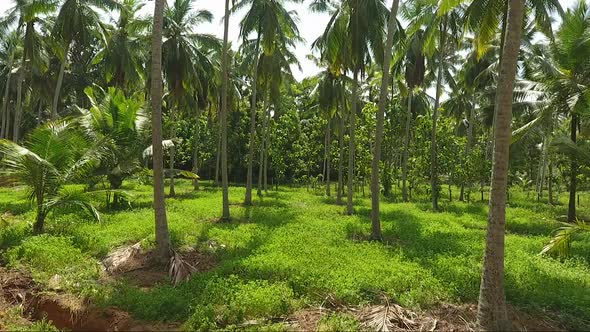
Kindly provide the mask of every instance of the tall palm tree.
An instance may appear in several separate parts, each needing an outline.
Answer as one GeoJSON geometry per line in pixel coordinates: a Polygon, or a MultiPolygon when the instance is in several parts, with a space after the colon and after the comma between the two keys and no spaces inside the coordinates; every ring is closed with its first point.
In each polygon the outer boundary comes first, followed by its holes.
{"type": "Polygon", "coordinates": [[[343,66],[353,74],[349,128],[348,174],[347,181],[347,211],[349,215],[353,214],[353,193],[355,149],[355,131],[356,113],[358,109],[358,96],[359,76],[364,75],[366,64],[371,61],[372,56],[378,63],[382,63],[383,49],[384,29],[389,11],[385,6],[383,0],[370,0],[366,1],[344,0],[336,7],[329,6],[329,1],[318,0],[311,4],[317,10],[331,11],[332,16],[323,34],[316,42],[319,48],[335,53],[341,54],[345,53],[347,55],[338,59],[343,59],[343,66]]]}
{"type": "Polygon", "coordinates": [[[413,95],[416,88],[422,85],[425,79],[425,55],[423,49],[423,43],[424,31],[420,29],[411,35],[405,50],[405,80],[408,88],[406,118],[403,144],[402,167],[402,198],[405,203],[409,200],[407,181],[408,171],[408,165],[411,131],[411,124],[413,115],[412,108],[414,100],[413,95]]]}
{"type": "Polygon", "coordinates": [[[9,10],[7,15],[0,21],[0,32],[5,32],[10,26],[16,26],[16,30],[23,34],[23,52],[20,65],[17,83],[17,95],[16,108],[14,116],[13,133],[12,139],[16,142],[20,139],[21,122],[23,106],[23,84],[27,73],[32,65],[39,65],[41,61],[40,53],[42,53],[43,39],[37,27],[44,22],[43,16],[53,12],[57,6],[57,0],[15,0],[14,6],[9,10]]]}
{"type": "MultiPolygon", "coordinates": [[[[548,103],[538,116],[523,128],[529,130],[555,118],[562,114],[569,118],[569,139],[572,144],[576,144],[582,113],[590,107],[590,102],[588,96],[590,92],[590,66],[587,59],[590,54],[590,7],[583,1],[579,1],[574,8],[569,10],[564,14],[562,23],[553,40],[548,47],[544,45],[538,45],[537,56],[532,57],[532,80],[539,82],[541,90],[545,92],[548,103]]],[[[576,222],[576,202],[577,180],[579,169],[578,155],[569,153],[571,161],[568,212],[568,222],[576,222]]]]}
{"type": "Polygon", "coordinates": [[[223,197],[222,208],[222,220],[226,221],[230,219],[228,184],[227,145],[227,126],[228,104],[229,72],[229,48],[228,37],[230,14],[230,0],[225,0],[224,31],[222,55],[222,79],[221,124],[221,135],[222,139],[221,150],[222,186],[223,197]]]}
{"type": "Polygon", "coordinates": [[[252,68],[250,118],[250,134],[245,201],[245,205],[252,205],[253,166],[256,129],[256,115],[259,83],[258,80],[261,51],[266,55],[271,56],[277,47],[285,47],[285,45],[292,45],[295,41],[299,40],[299,32],[294,18],[296,14],[285,9],[284,5],[288,2],[300,2],[300,0],[241,0],[233,7],[232,11],[235,12],[245,8],[249,8],[244,17],[240,23],[240,35],[245,45],[250,52],[245,52],[245,54],[250,53],[252,68]],[[253,44],[248,42],[248,38],[252,33],[256,33],[256,39],[253,44]]]}
{"type": "Polygon", "coordinates": [[[10,94],[12,86],[14,66],[21,50],[20,40],[21,38],[16,30],[11,30],[5,34],[6,37],[1,41],[0,50],[0,62],[2,63],[2,67],[0,70],[5,81],[2,101],[1,118],[0,139],[8,138],[10,126],[10,113],[8,107],[10,100],[10,94]]]}
{"type": "Polygon", "coordinates": [[[151,68],[151,93],[152,115],[152,135],[153,157],[154,189],[154,204],[156,235],[156,250],[157,258],[160,263],[167,263],[171,253],[170,235],[169,235],[164,192],[164,179],[162,133],[162,99],[163,93],[162,70],[162,41],[165,0],[155,0],[155,5],[152,32],[152,42],[151,53],[152,57],[151,68]]]}
{"type": "Polygon", "coordinates": [[[440,103],[445,73],[445,67],[450,64],[446,56],[454,54],[453,50],[458,43],[459,38],[462,33],[462,20],[463,14],[460,6],[450,4],[445,1],[417,1],[411,2],[405,6],[405,16],[410,22],[408,33],[411,34],[424,28],[424,41],[423,46],[425,54],[429,57],[436,57],[435,63],[436,69],[433,69],[436,73],[435,100],[432,115],[431,148],[431,194],[433,210],[437,212],[439,193],[438,176],[437,145],[436,128],[438,120],[440,103]]]}
{"type": "MultiPolygon", "coordinates": [[[[214,36],[203,34],[197,34],[193,30],[197,25],[212,20],[212,15],[209,11],[203,10],[194,11],[190,0],[176,0],[170,7],[165,8],[163,33],[166,40],[162,45],[163,51],[163,70],[169,93],[173,105],[170,108],[170,118],[171,124],[170,139],[176,139],[176,117],[181,109],[192,102],[195,96],[202,96],[206,94],[208,82],[204,79],[211,77],[214,69],[212,62],[208,59],[207,47],[218,48],[218,41],[214,36]]],[[[170,196],[175,196],[174,172],[170,172],[170,196]]],[[[171,147],[169,168],[174,170],[175,162],[175,148],[171,147]]]]}
{"type": "Polygon", "coordinates": [[[479,326],[486,330],[510,330],[510,323],[507,316],[504,289],[504,253],[505,231],[505,217],[511,129],[513,95],[521,38],[524,13],[524,0],[509,1],[505,42],[502,52],[502,58],[496,94],[494,130],[494,146],[489,213],[486,240],[486,246],[484,258],[479,298],[477,320],[479,326]]]}
{"type": "Polygon", "coordinates": [[[142,0],[122,0],[118,6],[118,16],[111,18],[112,24],[106,27],[106,31],[103,40],[103,44],[93,60],[93,64],[99,65],[108,86],[116,87],[128,93],[138,88],[144,87],[145,76],[146,69],[143,64],[147,62],[148,53],[145,46],[147,44],[146,33],[151,24],[149,19],[141,16],[140,13],[145,4],[142,0]]]}
{"type": "Polygon", "coordinates": [[[380,191],[379,170],[381,158],[381,147],[383,139],[385,109],[387,101],[390,71],[390,65],[393,54],[392,50],[394,41],[394,36],[396,29],[396,18],[399,5],[399,0],[393,0],[387,27],[387,36],[384,51],[384,58],[382,70],[382,74],[380,92],[377,115],[377,120],[372,165],[371,190],[371,199],[372,203],[371,210],[371,217],[372,227],[371,238],[374,240],[381,240],[380,207],[380,191]]]}
{"type": "Polygon", "coordinates": [[[57,110],[66,67],[71,47],[73,42],[88,47],[92,39],[93,30],[101,28],[101,19],[99,14],[95,9],[110,10],[116,9],[117,3],[113,0],[65,0],[62,4],[55,21],[53,31],[60,43],[63,44],[63,49],[60,55],[60,67],[53,100],[51,112],[51,119],[55,120],[58,115],[57,110]]]}

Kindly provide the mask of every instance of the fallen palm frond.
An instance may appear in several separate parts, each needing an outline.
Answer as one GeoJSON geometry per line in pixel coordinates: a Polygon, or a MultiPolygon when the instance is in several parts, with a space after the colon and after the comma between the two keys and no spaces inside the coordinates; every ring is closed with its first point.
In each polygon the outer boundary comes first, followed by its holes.
{"type": "Polygon", "coordinates": [[[376,305],[369,308],[366,311],[361,317],[362,326],[363,328],[380,332],[395,331],[404,330],[408,331],[425,330],[429,330],[432,324],[428,327],[425,326],[424,322],[421,322],[417,314],[398,305],[387,303],[384,305],[376,305]]]}
{"type": "Polygon", "coordinates": [[[197,269],[187,261],[177,252],[174,250],[170,261],[169,275],[172,281],[175,286],[179,284],[184,281],[188,280],[191,275],[197,271],[197,269]]]}
{"type": "Polygon", "coordinates": [[[102,262],[107,272],[111,274],[119,272],[123,273],[143,267],[145,262],[141,255],[142,251],[140,242],[136,243],[136,244],[119,248],[108,255],[102,262]]]}

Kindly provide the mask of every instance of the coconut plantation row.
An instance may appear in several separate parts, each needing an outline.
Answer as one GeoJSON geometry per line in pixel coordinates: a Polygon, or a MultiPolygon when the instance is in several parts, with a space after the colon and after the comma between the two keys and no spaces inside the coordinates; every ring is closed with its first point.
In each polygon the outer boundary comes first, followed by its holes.
{"type": "Polygon", "coordinates": [[[465,331],[551,331],[590,330],[590,5],[584,0],[231,0],[6,0],[0,6],[0,330],[55,331],[465,331]]]}

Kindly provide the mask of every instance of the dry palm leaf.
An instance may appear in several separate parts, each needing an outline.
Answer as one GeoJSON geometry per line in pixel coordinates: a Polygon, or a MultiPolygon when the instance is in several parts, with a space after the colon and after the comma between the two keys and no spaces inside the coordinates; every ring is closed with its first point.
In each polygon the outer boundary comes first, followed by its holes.
{"type": "Polygon", "coordinates": [[[174,285],[177,285],[182,282],[187,280],[194,273],[198,270],[192,265],[182,258],[180,254],[175,251],[174,250],[172,256],[170,260],[170,264],[169,275],[174,285]]]}
{"type": "Polygon", "coordinates": [[[119,272],[123,273],[143,267],[144,263],[145,263],[143,259],[140,259],[142,251],[140,242],[133,245],[122,247],[114,251],[105,258],[102,263],[107,271],[111,274],[119,272]]]}
{"type": "Polygon", "coordinates": [[[380,332],[386,332],[396,330],[411,330],[413,331],[422,329],[423,327],[420,323],[416,321],[417,315],[410,311],[405,309],[398,305],[388,303],[384,305],[377,305],[369,308],[362,318],[362,327],[380,332]]]}

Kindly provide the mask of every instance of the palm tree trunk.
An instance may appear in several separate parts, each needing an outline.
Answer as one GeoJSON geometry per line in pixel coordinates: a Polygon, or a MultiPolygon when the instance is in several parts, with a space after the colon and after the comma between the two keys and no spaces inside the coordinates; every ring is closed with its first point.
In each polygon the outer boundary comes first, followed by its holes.
{"type": "Polygon", "coordinates": [[[407,111],[405,127],[404,144],[402,159],[402,199],[404,202],[408,202],[408,190],[407,179],[408,167],[409,149],[410,133],[410,129],[412,117],[412,90],[409,88],[408,93],[407,111]]]}
{"type": "MultiPolygon", "coordinates": [[[[194,174],[198,174],[199,168],[198,160],[199,156],[200,129],[200,124],[201,110],[197,109],[196,121],[195,128],[194,139],[193,156],[192,171],[194,174]]],[[[194,179],[193,184],[195,192],[199,190],[199,179],[194,179]]]]}
{"type": "MultiPolygon", "coordinates": [[[[175,169],[175,160],[176,148],[174,143],[170,147],[169,165],[170,171],[170,178],[169,197],[175,197],[175,175],[173,170],[175,169]]],[[[171,126],[170,139],[174,141],[176,138],[176,122],[175,124],[177,109],[173,107],[171,110],[171,117],[170,115],[171,126]]]]}
{"type": "MultiPolygon", "coordinates": [[[[471,152],[471,148],[473,144],[473,113],[474,113],[473,109],[475,106],[474,104],[473,106],[474,107],[469,110],[468,117],[467,139],[467,143],[465,147],[465,161],[467,161],[469,157],[471,152]]],[[[464,201],[465,180],[464,182],[463,180],[461,184],[460,201],[464,201]]]]}
{"type": "Polygon", "coordinates": [[[509,2],[508,15],[505,44],[497,87],[495,107],[494,136],[494,148],[489,209],[486,243],[479,298],[477,320],[479,326],[485,330],[510,330],[511,326],[507,316],[504,287],[505,214],[507,194],[507,182],[509,163],[509,152],[511,137],[512,105],[517,63],[520,46],[524,11],[524,0],[514,0],[509,2]]]}
{"type": "Polygon", "coordinates": [[[152,129],[153,163],[154,185],[154,200],[156,243],[156,254],[157,260],[161,263],[166,263],[170,257],[171,251],[170,238],[168,228],[164,191],[164,176],[163,157],[162,134],[162,115],[161,111],[163,90],[161,60],[162,62],[162,43],[163,13],[165,4],[165,0],[155,0],[155,4],[151,51],[152,56],[151,75],[152,129]]]}
{"type": "Polygon", "coordinates": [[[267,192],[268,190],[268,157],[269,153],[270,131],[270,120],[271,116],[270,111],[267,114],[268,119],[267,120],[267,127],[265,131],[265,140],[264,147],[265,145],[264,156],[264,173],[263,177],[264,183],[263,188],[264,186],[264,191],[267,192]]]}
{"type": "MultiPolygon", "coordinates": [[[[8,131],[10,118],[9,114],[8,109],[10,86],[12,72],[9,70],[7,77],[2,106],[2,120],[0,130],[0,139],[8,138],[8,131]]],[[[10,69],[12,66],[10,63],[8,69],[10,69]]]]}
{"type": "Polygon", "coordinates": [[[41,125],[42,121],[42,115],[43,103],[41,99],[41,97],[38,101],[37,110],[37,121],[36,125],[39,126],[41,125]]]}
{"type": "Polygon", "coordinates": [[[23,63],[21,67],[20,72],[18,76],[17,89],[17,101],[14,118],[13,131],[13,136],[12,140],[15,142],[18,142],[20,135],[20,127],[22,108],[22,103],[23,105],[22,98],[23,90],[22,88],[25,77],[24,76],[25,66],[26,62],[23,56],[23,63]]]}
{"type": "Polygon", "coordinates": [[[442,27],[440,33],[439,52],[437,80],[435,96],[435,101],[432,122],[431,145],[431,190],[432,206],[434,211],[438,211],[438,200],[439,196],[438,179],[438,174],[437,143],[436,138],[437,140],[437,127],[438,115],[442,90],[443,64],[445,52],[446,26],[446,16],[443,20],[442,27]]]}
{"type": "Polygon", "coordinates": [[[245,205],[252,205],[252,197],[253,175],[253,167],[256,130],[256,122],[257,100],[257,90],[259,55],[260,34],[258,34],[256,45],[255,54],[255,61],[252,85],[252,96],[250,114],[250,135],[249,146],[248,161],[247,176],[245,200],[245,205]]]}
{"type": "Polygon", "coordinates": [[[57,108],[58,108],[59,99],[63,81],[68,55],[71,45],[69,41],[64,51],[64,58],[61,62],[59,74],[53,100],[51,116],[51,120],[56,120],[58,116],[57,108]]]}
{"type": "Polygon", "coordinates": [[[270,104],[269,99],[270,101],[270,90],[265,100],[265,106],[263,112],[263,122],[261,130],[261,143],[259,149],[259,171],[257,191],[257,196],[262,196],[263,177],[264,161],[264,156],[266,148],[266,132],[268,124],[268,116],[270,104]]]}
{"type": "MultiPolygon", "coordinates": [[[[568,214],[568,222],[576,222],[576,196],[577,186],[578,164],[575,156],[571,156],[570,183],[569,191],[568,214]]],[[[578,119],[578,114],[572,113],[571,117],[570,132],[570,137],[572,141],[575,145],[577,141],[578,119]]]]}
{"type": "Polygon", "coordinates": [[[352,88],[352,96],[350,116],[349,141],[348,165],[347,188],[347,214],[350,215],[354,214],[353,207],[353,194],[354,190],[353,186],[354,182],[354,172],[355,142],[355,126],[357,106],[358,92],[358,70],[355,70],[353,79],[352,88]]]}
{"type": "Polygon", "coordinates": [[[548,166],[548,180],[547,178],[548,186],[548,205],[553,205],[554,201],[553,200],[553,165],[551,161],[549,161],[548,166]]]}
{"type": "Polygon", "coordinates": [[[388,22],[388,29],[386,43],[384,51],[384,59],[382,71],[382,76],[378,106],[375,141],[373,152],[371,180],[371,221],[372,225],[371,240],[381,241],[382,237],[380,218],[380,164],[384,131],[385,111],[387,100],[391,60],[393,49],[393,39],[396,27],[396,20],[399,3],[399,0],[394,0],[392,6],[388,22]]]}
{"type": "Polygon", "coordinates": [[[332,142],[331,135],[331,116],[332,115],[328,114],[328,122],[326,130],[326,170],[326,196],[330,197],[331,195],[331,187],[330,189],[331,184],[330,180],[331,172],[331,140],[332,142]]]}
{"type": "MultiPolygon", "coordinates": [[[[215,184],[216,186],[220,186],[220,182],[221,152],[221,147],[222,139],[221,134],[219,131],[217,146],[216,158],[215,173],[215,184]]],[[[221,129],[221,123],[218,123],[218,128],[221,129]]]]}
{"type": "Polygon", "coordinates": [[[337,205],[343,205],[342,198],[344,191],[343,173],[344,157],[344,141],[345,119],[346,101],[344,95],[344,91],[342,94],[342,102],[340,107],[339,132],[339,151],[338,174],[338,180],[337,205]]]}
{"type": "Polygon", "coordinates": [[[229,0],[225,0],[224,32],[222,64],[222,76],[223,80],[222,85],[222,100],[221,104],[222,128],[221,166],[223,206],[222,216],[222,220],[227,221],[230,219],[229,201],[229,181],[228,176],[227,145],[228,135],[227,131],[228,103],[229,68],[228,29],[229,31],[230,8],[230,4],[229,0]]]}

